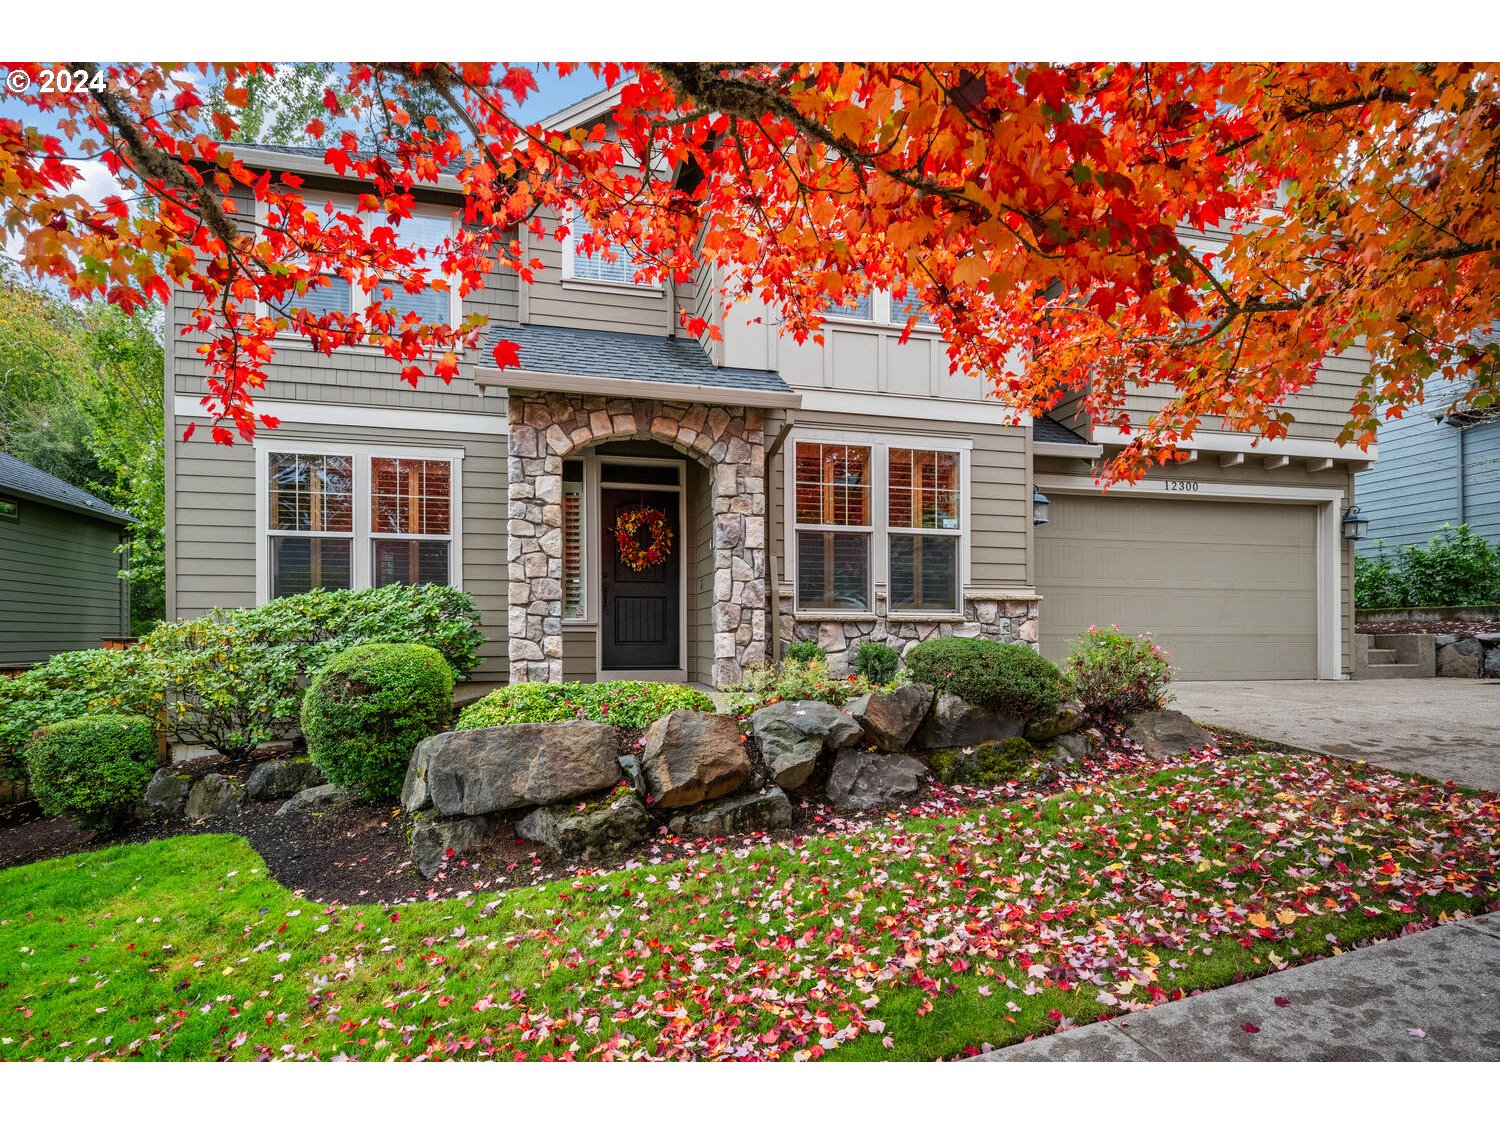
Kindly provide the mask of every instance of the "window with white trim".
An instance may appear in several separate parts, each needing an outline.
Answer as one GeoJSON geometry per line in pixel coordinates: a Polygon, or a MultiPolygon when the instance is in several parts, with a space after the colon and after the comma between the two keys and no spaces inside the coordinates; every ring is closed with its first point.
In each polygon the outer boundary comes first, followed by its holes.
{"type": "Polygon", "coordinates": [[[564,279],[593,281],[632,286],[649,290],[660,289],[658,284],[636,281],[636,274],[646,261],[637,255],[626,245],[611,240],[606,247],[587,255],[578,252],[578,241],[593,230],[586,217],[580,210],[574,209],[565,220],[569,233],[564,243],[564,279]],[[606,261],[606,254],[613,259],[606,261]]]}
{"type": "Polygon", "coordinates": [[[343,589],[400,584],[459,585],[459,482],[461,454],[432,450],[385,449],[374,446],[320,449],[258,444],[260,495],[257,511],[259,597],[278,598],[318,588],[343,589]]]}
{"type": "Polygon", "coordinates": [[[797,612],[873,613],[875,589],[884,586],[890,614],[949,615],[960,612],[964,576],[967,455],[959,442],[856,435],[845,438],[801,438],[793,441],[789,505],[792,511],[792,553],[797,612]]]}
{"type": "Polygon", "coordinates": [[[916,289],[909,289],[906,297],[890,296],[890,321],[894,326],[904,328],[908,320],[915,314],[917,327],[933,327],[936,323],[916,289]]]}

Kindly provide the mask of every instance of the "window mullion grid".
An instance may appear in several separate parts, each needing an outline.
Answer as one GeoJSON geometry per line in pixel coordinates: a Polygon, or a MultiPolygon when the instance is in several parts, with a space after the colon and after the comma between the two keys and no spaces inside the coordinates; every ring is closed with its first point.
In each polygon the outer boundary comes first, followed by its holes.
{"type": "Polygon", "coordinates": [[[353,457],[354,517],[354,552],[355,556],[353,583],[356,589],[368,588],[372,585],[373,563],[373,549],[371,533],[372,480],[371,453],[365,450],[353,457]]]}

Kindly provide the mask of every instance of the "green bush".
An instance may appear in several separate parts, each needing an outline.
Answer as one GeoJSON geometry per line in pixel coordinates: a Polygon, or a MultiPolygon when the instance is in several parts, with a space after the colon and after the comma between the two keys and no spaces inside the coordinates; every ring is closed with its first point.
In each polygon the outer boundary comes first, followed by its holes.
{"type": "Polygon", "coordinates": [[[46,815],[71,817],[87,828],[108,829],[124,821],[144,794],[152,776],[156,759],[156,740],[151,722],[141,716],[97,715],[53,722],[37,730],[31,737],[25,756],[30,788],[46,815]]]}
{"type": "Polygon", "coordinates": [[[136,650],[111,650],[98,649],[63,653],[15,678],[0,679],[0,776],[15,776],[23,770],[27,745],[34,731],[53,723],[92,715],[119,714],[155,717],[163,704],[159,685],[143,672],[141,656],[136,650]]]}
{"type": "Polygon", "coordinates": [[[1028,647],[978,638],[936,637],[915,645],[907,657],[907,672],[913,681],[928,684],[940,691],[953,693],[972,705],[1023,718],[1033,718],[1054,713],[1063,699],[1059,669],[1028,647]]]}
{"type": "Polygon", "coordinates": [[[747,669],[738,688],[730,698],[730,708],[735,714],[746,715],[762,707],[789,700],[813,700],[840,706],[861,695],[888,690],[887,686],[873,683],[865,676],[856,674],[841,677],[832,674],[824,657],[808,661],[785,660],[779,667],[754,667],[747,669]]]}
{"type": "Polygon", "coordinates": [[[681,685],[644,681],[615,681],[596,683],[516,683],[500,688],[465,708],[455,728],[465,730],[519,723],[552,722],[587,719],[633,730],[644,728],[659,718],[678,710],[715,711],[714,702],[704,693],[681,685]]]}
{"type": "Polygon", "coordinates": [[[895,676],[899,662],[899,655],[894,649],[882,643],[873,641],[863,641],[857,648],[853,666],[856,671],[874,684],[886,684],[895,676]]]}
{"type": "Polygon", "coordinates": [[[1445,523],[1425,547],[1413,545],[1401,547],[1394,561],[1387,556],[1382,542],[1379,554],[1373,558],[1355,557],[1355,584],[1356,606],[1367,609],[1437,606],[1483,605],[1500,603],[1500,547],[1475,534],[1466,523],[1455,527],[1445,523]]]}
{"type": "Polygon", "coordinates": [[[790,662],[807,663],[821,660],[826,662],[827,651],[814,640],[792,640],[788,645],[785,659],[790,662]]]}
{"type": "Polygon", "coordinates": [[[399,794],[409,762],[417,743],[447,727],[452,715],[454,676],[440,652],[428,645],[375,643],[354,646],[337,654],[315,675],[302,702],[300,717],[310,756],[330,782],[374,800],[399,794]]]}
{"type": "Polygon", "coordinates": [[[1137,711],[1161,709],[1171,698],[1166,689],[1173,672],[1169,656],[1147,636],[1124,635],[1114,625],[1106,629],[1091,628],[1074,640],[1070,654],[1064,665],[1064,679],[1068,693],[1079,701],[1085,714],[1097,720],[1113,719],[1137,711]]]}

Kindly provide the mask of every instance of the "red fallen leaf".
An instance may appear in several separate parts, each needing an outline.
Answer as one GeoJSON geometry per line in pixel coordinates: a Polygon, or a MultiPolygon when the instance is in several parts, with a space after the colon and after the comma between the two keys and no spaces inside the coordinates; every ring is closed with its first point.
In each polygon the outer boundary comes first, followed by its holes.
{"type": "Polygon", "coordinates": [[[1242,1024],[1242,1030],[1248,1033],[1254,1034],[1259,1032],[1259,1027],[1252,1023],[1248,1023],[1242,1024]]]}
{"type": "Polygon", "coordinates": [[[1289,1006],[1290,1002],[1288,999],[1283,996],[1276,996],[1274,999],[1274,1003],[1279,1007],[1284,1007],[1289,1006]]]}

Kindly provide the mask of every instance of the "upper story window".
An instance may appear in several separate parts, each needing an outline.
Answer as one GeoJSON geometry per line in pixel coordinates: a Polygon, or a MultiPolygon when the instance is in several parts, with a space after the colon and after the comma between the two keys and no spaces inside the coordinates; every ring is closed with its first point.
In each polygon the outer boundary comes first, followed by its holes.
{"type": "Polygon", "coordinates": [[[660,285],[636,281],[636,273],[645,264],[643,259],[623,244],[611,241],[605,249],[596,250],[591,254],[584,254],[578,251],[579,240],[593,229],[581,211],[575,209],[566,220],[569,233],[564,243],[563,275],[565,279],[631,286],[646,290],[660,290],[660,285]],[[612,260],[606,261],[606,253],[612,260]]]}
{"type": "Polygon", "coordinates": [[[906,297],[898,298],[893,295],[890,296],[890,322],[896,326],[904,327],[909,319],[915,314],[917,326],[931,327],[935,326],[935,321],[916,290],[909,289],[906,297]]]}
{"type": "Polygon", "coordinates": [[[906,297],[898,299],[887,291],[870,290],[841,304],[831,304],[823,311],[826,317],[849,321],[858,321],[880,326],[892,326],[904,329],[908,319],[915,313],[918,327],[933,328],[935,323],[916,290],[909,290],[906,297]]]}

